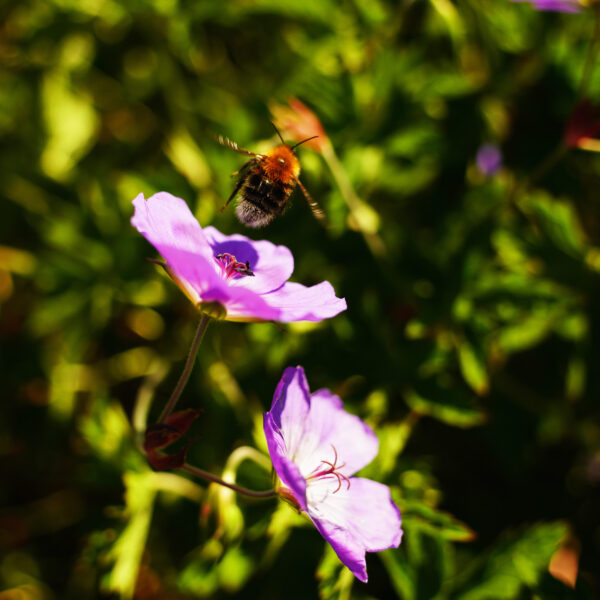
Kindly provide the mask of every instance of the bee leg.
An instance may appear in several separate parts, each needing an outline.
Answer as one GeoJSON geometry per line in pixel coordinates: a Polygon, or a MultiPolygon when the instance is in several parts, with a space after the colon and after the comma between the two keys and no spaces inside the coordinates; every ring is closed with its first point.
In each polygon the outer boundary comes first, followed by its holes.
{"type": "Polygon", "coordinates": [[[240,178],[235,187],[232,193],[224,205],[220,208],[220,212],[223,212],[225,209],[227,207],[237,194],[241,188],[244,183],[244,178],[240,178]]]}
{"type": "Polygon", "coordinates": [[[238,175],[243,179],[248,169],[254,164],[255,160],[251,160],[247,162],[241,167],[241,168],[231,174],[231,177],[238,175]]]}
{"type": "Polygon", "coordinates": [[[304,195],[314,216],[324,225],[327,223],[327,219],[323,211],[315,200],[311,196],[308,191],[298,178],[296,178],[296,182],[300,188],[304,195]]]}
{"type": "Polygon", "coordinates": [[[244,179],[249,169],[256,163],[256,159],[254,159],[247,162],[239,169],[231,174],[231,177],[238,175],[239,175],[241,179],[244,179]]]}
{"type": "Polygon", "coordinates": [[[234,198],[241,188],[245,182],[247,173],[250,167],[254,164],[255,160],[250,160],[243,165],[238,171],[234,172],[231,176],[239,175],[238,181],[232,193],[225,204],[221,207],[220,212],[224,210],[234,198]]]}

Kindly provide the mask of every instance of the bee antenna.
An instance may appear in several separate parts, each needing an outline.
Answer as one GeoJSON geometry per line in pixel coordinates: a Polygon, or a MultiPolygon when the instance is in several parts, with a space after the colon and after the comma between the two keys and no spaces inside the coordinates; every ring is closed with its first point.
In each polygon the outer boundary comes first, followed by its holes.
{"type": "Polygon", "coordinates": [[[279,131],[273,122],[271,122],[276,132],[283,144],[285,144],[285,142],[282,137],[279,131]]]}
{"type": "Polygon", "coordinates": [[[319,137],[320,136],[316,135],[305,139],[291,147],[292,152],[295,148],[296,148],[302,144],[311,140],[319,137]]]}

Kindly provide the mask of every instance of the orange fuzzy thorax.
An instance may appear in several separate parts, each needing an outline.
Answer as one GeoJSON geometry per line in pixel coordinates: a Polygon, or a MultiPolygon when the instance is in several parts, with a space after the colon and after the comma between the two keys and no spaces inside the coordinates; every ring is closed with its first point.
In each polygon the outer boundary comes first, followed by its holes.
{"type": "Polygon", "coordinates": [[[300,172],[300,164],[297,158],[289,146],[283,144],[278,146],[264,156],[261,165],[266,175],[270,180],[286,184],[291,184],[295,182],[300,172]]]}

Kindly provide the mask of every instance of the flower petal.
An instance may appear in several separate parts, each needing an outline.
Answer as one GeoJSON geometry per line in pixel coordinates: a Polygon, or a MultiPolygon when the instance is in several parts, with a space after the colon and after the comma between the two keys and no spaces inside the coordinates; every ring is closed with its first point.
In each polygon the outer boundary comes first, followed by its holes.
{"type": "Polygon", "coordinates": [[[577,0],[512,0],[516,2],[531,2],[537,10],[547,11],[570,12],[574,13],[579,12],[581,7],[577,0]]]}
{"type": "Polygon", "coordinates": [[[204,292],[203,299],[208,302],[214,301],[219,302],[225,307],[227,312],[226,319],[233,321],[263,321],[278,320],[280,311],[265,302],[264,297],[247,288],[241,287],[233,286],[224,280],[220,283],[204,292]]]}
{"type": "Polygon", "coordinates": [[[170,272],[195,303],[205,299],[203,295],[209,289],[219,288],[223,285],[212,256],[212,251],[199,224],[183,200],[165,192],[160,192],[145,200],[144,195],[140,194],[134,200],[135,213],[131,220],[132,225],[153,245],[166,261],[170,272]]]}
{"type": "Polygon", "coordinates": [[[223,234],[210,225],[203,230],[208,242],[211,247],[213,256],[223,253],[228,253],[234,255],[238,261],[244,263],[248,262],[255,277],[244,276],[229,280],[229,286],[240,286],[258,293],[263,294],[280,288],[291,276],[294,266],[294,260],[291,251],[285,246],[278,246],[266,240],[254,241],[240,234],[236,234],[229,236],[223,234]]]}
{"type": "Polygon", "coordinates": [[[317,489],[325,484],[325,480],[321,480],[314,487],[312,481],[307,489],[308,513],[323,537],[329,542],[340,559],[361,581],[367,582],[365,551],[375,552],[400,545],[402,534],[400,513],[393,501],[388,487],[372,480],[352,477],[349,489],[344,484],[337,493],[330,493],[316,502],[313,497],[321,491],[317,489]]]}
{"type": "Polygon", "coordinates": [[[372,461],[377,454],[379,445],[378,438],[371,428],[358,417],[347,412],[343,407],[342,401],[328,390],[323,389],[312,394],[310,401],[310,411],[306,420],[305,431],[293,457],[301,472],[306,478],[324,465],[323,460],[332,464],[336,463],[337,471],[348,477],[352,475],[372,461]]]}
{"type": "Polygon", "coordinates": [[[139,194],[132,202],[135,208],[135,213],[131,220],[132,225],[151,243],[155,246],[161,255],[169,262],[168,258],[163,251],[163,247],[168,254],[171,249],[176,249],[199,255],[208,259],[212,258],[212,250],[198,222],[191,212],[185,201],[166,192],[158,192],[145,201],[144,194],[139,194]]]}
{"type": "Polygon", "coordinates": [[[302,510],[306,510],[306,502],[305,495],[306,483],[298,468],[293,461],[294,453],[304,434],[306,419],[310,409],[310,399],[308,387],[304,370],[300,367],[290,367],[285,370],[275,392],[272,403],[271,410],[264,415],[264,429],[269,451],[276,473],[285,485],[291,489],[297,497],[302,510]]]}
{"type": "Polygon", "coordinates": [[[307,418],[310,408],[310,394],[304,370],[300,367],[287,367],[284,372],[274,394],[270,414],[285,443],[286,456],[293,459],[297,447],[303,437],[307,418]]]}
{"type": "Polygon", "coordinates": [[[295,498],[300,509],[305,512],[307,511],[306,494],[306,481],[293,461],[287,458],[287,454],[285,441],[279,429],[270,413],[265,413],[263,424],[269,452],[273,466],[278,477],[282,482],[292,493],[295,498]]]}
{"type": "Polygon", "coordinates": [[[332,317],[347,309],[346,300],[335,297],[335,291],[329,282],[324,281],[309,288],[297,283],[287,282],[280,288],[263,296],[264,300],[271,306],[279,310],[278,320],[282,322],[303,321],[319,321],[323,319],[332,317]]]}

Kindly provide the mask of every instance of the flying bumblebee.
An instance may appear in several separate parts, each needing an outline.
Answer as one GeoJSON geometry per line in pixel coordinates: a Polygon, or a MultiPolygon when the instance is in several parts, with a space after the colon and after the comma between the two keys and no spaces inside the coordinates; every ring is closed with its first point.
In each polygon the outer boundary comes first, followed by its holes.
{"type": "Polygon", "coordinates": [[[234,190],[221,210],[222,212],[239,193],[239,199],[236,210],[239,220],[247,226],[256,228],[266,226],[276,217],[283,213],[293,190],[298,185],[306,198],[315,217],[323,221],[326,217],[299,179],[300,163],[294,152],[295,148],[317,136],[310,137],[293,146],[286,145],[279,132],[275,127],[275,130],[283,143],[265,154],[258,154],[239,147],[236,143],[222,136],[218,136],[218,142],[224,146],[239,153],[252,157],[234,175],[239,175],[234,190]]]}

